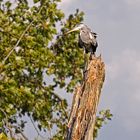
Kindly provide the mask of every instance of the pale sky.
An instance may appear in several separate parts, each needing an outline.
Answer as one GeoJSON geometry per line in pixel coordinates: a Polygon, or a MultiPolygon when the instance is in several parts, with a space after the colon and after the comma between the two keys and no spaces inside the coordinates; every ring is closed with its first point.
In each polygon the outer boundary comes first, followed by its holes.
{"type": "Polygon", "coordinates": [[[103,58],[106,65],[106,79],[103,90],[100,102],[99,110],[104,109],[110,108],[114,116],[112,121],[111,121],[101,129],[99,136],[96,140],[138,140],[140,137],[140,108],[139,110],[140,102],[140,48],[139,44],[140,30],[140,0],[79,0],[63,0],[61,7],[67,15],[74,12],[77,8],[85,12],[85,18],[84,23],[88,25],[93,31],[97,32],[99,45],[98,50],[98,54],[102,53],[103,58]]]}

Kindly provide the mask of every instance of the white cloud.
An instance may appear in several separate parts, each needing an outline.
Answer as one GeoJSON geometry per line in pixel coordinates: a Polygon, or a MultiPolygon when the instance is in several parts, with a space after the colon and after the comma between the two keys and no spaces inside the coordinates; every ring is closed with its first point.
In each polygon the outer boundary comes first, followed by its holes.
{"type": "Polygon", "coordinates": [[[140,79],[140,56],[138,51],[130,49],[126,49],[123,51],[118,55],[116,53],[115,57],[113,54],[111,61],[107,64],[106,68],[107,70],[107,78],[106,89],[108,93],[112,93],[107,97],[105,98],[108,99],[104,102],[110,102],[114,115],[117,119],[117,121],[115,119],[114,122],[120,122],[118,125],[118,123],[114,124],[119,128],[119,127],[123,127],[127,133],[132,133],[132,136],[135,131],[136,131],[140,129],[139,122],[140,124],[140,112],[138,111],[140,104],[140,85],[139,87],[140,79]]]}
{"type": "Polygon", "coordinates": [[[134,50],[130,49],[127,49],[125,50],[124,51],[119,54],[121,55],[115,56],[113,54],[112,59],[112,61],[108,64],[107,65],[107,71],[108,75],[111,80],[114,80],[119,77],[123,75],[126,76],[126,75],[129,77],[125,77],[132,80],[129,82],[133,82],[135,83],[139,81],[140,83],[140,57],[139,52],[138,52],[133,49],[134,50]]]}
{"type": "Polygon", "coordinates": [[[120,73],[120,69],[118,64],[115,62],[111,62],[111,63],[107,65],[107,72],[109,76],[110,79],[112,80],[118,77],[119,73],[120,73]]]}

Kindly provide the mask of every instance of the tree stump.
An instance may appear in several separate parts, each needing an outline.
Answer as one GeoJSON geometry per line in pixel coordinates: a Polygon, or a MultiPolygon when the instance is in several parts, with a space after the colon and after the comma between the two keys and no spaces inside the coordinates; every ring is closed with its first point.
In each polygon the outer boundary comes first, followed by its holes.
{"type": "Polygon", "coordinates": [[[92,140],[93,138],[93,134],[96,117],[96,114],[102,87],[105,77],[105,66],[103,62],[102,61],[101,56],[97,57],[93,57],[92,60],[89,60],[85,76],[83,77],[85,77],[82,84],[81,85],[76,87],[75,92],[73,97],[73,101],[71,111],[69,120],[68,124],[68,128],[67,133],[66,140],[92,140]]]}

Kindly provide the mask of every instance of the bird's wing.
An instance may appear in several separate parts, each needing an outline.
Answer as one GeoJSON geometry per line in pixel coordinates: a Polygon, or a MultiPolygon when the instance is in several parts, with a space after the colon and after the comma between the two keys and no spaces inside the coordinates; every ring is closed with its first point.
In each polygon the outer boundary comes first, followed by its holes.
{"type": "Polygon", "coordinates": [[[91,43],[92,35],[90,32],[86,31],[82,31],[81,33],[80,31],[80,38],[83,43],[87,44],[91,43]]]}
{"type": "Polygon", "coordinates": [[[92,35],[91,39],[92,38],[91,40],[91,44],[95,47],[99,46],[98,45],[96,38],[97,38],[97,34],[93,32],[91,32],[91,37],[92,35]]]}
{"type": "Polygon", "coordinates": [[[93,32],[91,32],[92,35],[96,38],[97,38],[97,33],[93,32]]]}

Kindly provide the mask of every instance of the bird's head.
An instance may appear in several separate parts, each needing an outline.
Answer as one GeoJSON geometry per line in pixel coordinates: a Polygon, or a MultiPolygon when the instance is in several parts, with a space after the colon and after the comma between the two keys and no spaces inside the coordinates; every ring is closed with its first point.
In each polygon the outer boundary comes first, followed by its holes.
{"type": "Polygon", "coordinates": [[[71,30],[65,33],[66,34],[68,34],[72,32],[81,30],[82,28],[86,26],[87,25],[82,24],[84,23],[79,23],[81,24],[78,24],[71,30]]]}

